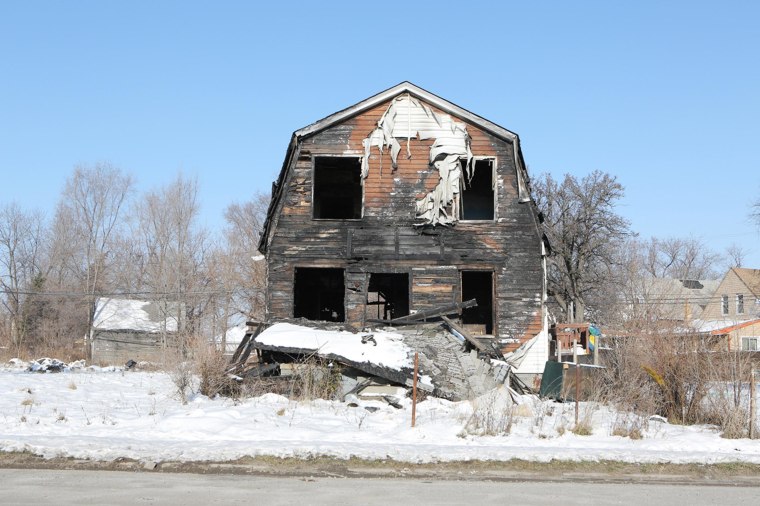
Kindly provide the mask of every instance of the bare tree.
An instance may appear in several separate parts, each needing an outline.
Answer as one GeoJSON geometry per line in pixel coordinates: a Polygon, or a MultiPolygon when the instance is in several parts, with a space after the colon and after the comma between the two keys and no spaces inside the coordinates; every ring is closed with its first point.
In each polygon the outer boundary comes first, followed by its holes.
{"type": "Polygon", "coordinates": [[[264,318],[264,304],[265,264],[257,249],[269,198],[262,194],[256,194],[252,200],[244,203],[231,203],[224,213],[227,225],[224,231],[224,245],[216,248],[206,257],[205,268],[209,282],[208,291],[211,295],[208,300],[209,314],[214,335],[221,335],[221,346],[225,348],[226,332],[231,325],[243,318],[264,318]]]}
{"type": "Polygon", "coordinates": [[[258,245],[269,201],[269,196],[259,193],[250,201],[241,204],[237,203],[231,204],[224,213],[227,224],[225,234],[230,262],[231,272],[234,277],[234,297],[233,302],[235,312],[251,317],[259,318],[263,317],[265,278],[265,263],[258,252],[258,245]]]}
{"type": "Polygon", "coordinates": [[[138,207],[140,230],[145,261],[146,284],[155,299],[163,302],[165,308],[175,307],[181,339],[180,345],[184,348],[184,338],[197,328],[203,309],[202,289],[208,280],[203,272],[204,256],[208,247],[207,234],[196,223],[199,211],[197,181],[179,174],[175,180],[161,189],[147,193],[138,207]]]}
{"type": "Polygon", "coordinates": [[[614,245],[629,235],[629,222],[615,212],[615,206],[624,194],[624,189],[614,176],[599,171],[595,171],[579,181],[571,175],[566,175],[561,183],[546,174],[536,180],[534,186],[536,202],[544,217],[546,230],[552,249],[548,271],[548,288],[561,307],[567,322],[578,322],[584,319],[587,305],[607,279],[612,265],[616,262],[614,245]]]}
{"type": "Polygon", "coordinates": [[[87,326],[88,334],[92,327],[96,295],[101,288],[108,261],[110,246],[118,228],[123,209],[133,188],[133,179],[108,163],[99,163],[93,166],[77,166],[66,182],[56,213],[56,229],[64,235],[65,242],[59,242],[59,260],[64,261],[78,279],[85,294],[87,326]]]}
{"type": "Polygon", "coordinates": [[[680,238],[672,237],[664,239],[653,238],[643,246],[646,248],[646,268],[650,276],[658,278],[687,279],[709,279],[717,277],[716,266],[721,263],[721,256],[711,251],[701,240],[694,238],[680,238]]]}
{"type": "Polygon", "coordinates": [[[726,253],[728,268],[739,268],[743,266],[746,255],[746,250],[741,246],[735,243],[733,243],[726,248],[726,253]]]}
{"type": "Polygon", "coordinates": [[[0,284],[2,304],[9,314],[11,341],[18,354],[27,336],[27,319],[24,313],[26,295],[35,288],[35,279],[41,275],[40,263],[42,239],[42,216],[35,212],[26,212],[13,202],[0,210],[0,284]]]}

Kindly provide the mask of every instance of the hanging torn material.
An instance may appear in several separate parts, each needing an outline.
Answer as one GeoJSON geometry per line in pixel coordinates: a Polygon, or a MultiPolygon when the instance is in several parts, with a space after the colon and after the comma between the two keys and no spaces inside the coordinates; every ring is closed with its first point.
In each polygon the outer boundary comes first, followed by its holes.
{"type": "Polygon", "coordinates": [[[397,168],[397,159],[402,147],[397,139],[407,139],[407,158],[411,157],[409,143],[412,138],[427,139],[435,139],[430,149],[429,163],[439,172],[439,180],[435,189],[416,202],[416,218],[420,220],[420,225],[453,224],[459,220],[459,204],[460,182],[462,175],[461,159],[466,159],[465,168],[471,172],[472,153],[470,147],[470,140],[465,124],[456,121],[449,115],[435,112],[429,107],[409,95],[405,94],[395,98],[378,122],[378,125],[363,142],[365,153],[362,163],[362,176],[366,177],[369,169],[368,161],[373,145],[382,153],[386,146],[390,148],[393,169],[397,168]]]}

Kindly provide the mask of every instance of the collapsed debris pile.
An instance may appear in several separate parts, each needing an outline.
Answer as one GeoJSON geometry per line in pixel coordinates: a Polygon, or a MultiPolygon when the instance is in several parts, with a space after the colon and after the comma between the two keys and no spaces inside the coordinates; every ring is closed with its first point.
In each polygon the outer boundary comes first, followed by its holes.
{"type": "Polygon", "coordinates": [[[293,365],[314,357],[338,365],[342,378],[342,398],[351,395],[398,398],[399,387],[405,389],[413,386],[415,354],[418,360],[418,389],[431,395],[451,400],[472,399],[492,390],[512,378],[510,364],[502,359],[499,351],[489,348],[473,337],[446,316],[473,305],[475,301],[468,301],[419,314],[388,321],[374,320],[371,327],[361,332],[347,325],[298,319],[278,320],[267,327],[262,323],[253,323],[231,360],[228,372],[243,380],[250,377],[283,376],[293,373],[293,365]],[[418,321],[432,318],[439,321],[418,321]]]}

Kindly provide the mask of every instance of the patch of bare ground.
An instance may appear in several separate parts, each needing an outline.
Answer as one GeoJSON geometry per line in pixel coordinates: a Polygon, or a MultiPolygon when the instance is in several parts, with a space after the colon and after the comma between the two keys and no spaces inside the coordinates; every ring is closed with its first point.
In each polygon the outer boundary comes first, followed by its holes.
{"type": "Polygon", "coordinates": [[[69,458],[46,458],[28,453],[0,452],[0,468],[17,469],[56,469],[244,475],[301,477],[368,478],[397,478],[474,481],[522,481],[632,483],[655,483],[750,486],[757,486],[760,475],[760,465],[741,463],[703,464],[632,464],[613,461],[589,462],[552,461],[543,463],[515,459],[503,462],[489,461],[467,461],[417,464],[386,460],[338,459],[323,457],[306,459],[265,457],[248,457],[234,461],[218,462],[156,462],[119,459],[112,461],[98,461],[69,458]]]}

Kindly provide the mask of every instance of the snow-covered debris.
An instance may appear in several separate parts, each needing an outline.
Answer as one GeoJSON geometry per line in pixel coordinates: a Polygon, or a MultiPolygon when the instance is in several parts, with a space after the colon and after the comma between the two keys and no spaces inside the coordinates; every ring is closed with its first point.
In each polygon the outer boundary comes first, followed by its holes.
{"type": "Polygon", "coordinates": [[[343,331],[322,330],[286,323],[277,323],[262,332],[256,339],[256,343],[260,345],[301,350],[328,357],[332,355],[339,356],[357,363],[369,363],[397,370],[413,367],[413,358],[414,352],[405,344],[402,336],[398,333],[379,331],[360,333],[354,333],[343,331]],[[370,335],[375,342],[369,340],[370,335]]]}
{"type": "MultiPolygon", "coordinates": [[[[286,323],[278,323],[263,331],[255,340],[254,347],[263,350],[318,357],[337,361],[371,375],[380,377],[396,383],[411,385],[414,360],[414,350],[405,343],[402,335],[394,332],[380,331],[354,333],[341,330],[327,330],[286,323]]],[[[419,377],[418,388],[431,392],[435,389],[430,376],[422,373],[419,377]]]]}
{"type": "Polygon", "coordinates": [[[42,358],[29,362],[25,369],[31,372],[61,372],[85,368],[85,360],[80,360],[69,363],[66,363],[60,360],[52,358],[42,358]]]}
{"type": "Polygon", "coordinates": [[[506,377],[506,369],[466,350],[463,344],[442,323],[421,323],[392,330],[377,330],[355,333],[339,330],[327,330],[286,323],[278,323],[266,330],[255,339],[254,346],[261,350],[306,356],[313,355],[338,362],[366,373],[400,385],[412,386],[414,355],[418,353],[419,373],[418,387],[437,396],[453,400],[467,399],[484,393],[503,383],[506,377]]]}

